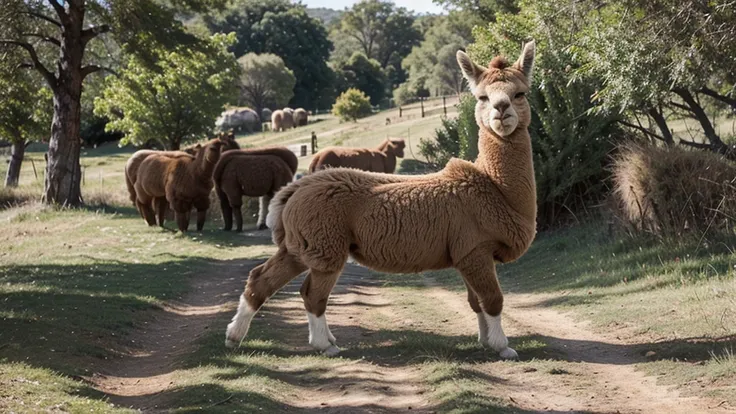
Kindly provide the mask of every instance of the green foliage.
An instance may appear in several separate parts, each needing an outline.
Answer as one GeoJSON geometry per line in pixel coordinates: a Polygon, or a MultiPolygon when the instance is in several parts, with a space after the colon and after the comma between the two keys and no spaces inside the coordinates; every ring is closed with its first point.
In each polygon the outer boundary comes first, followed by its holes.
{"type": "Polygon", "coordinates": [[[374,59],[369,59],[363,52],[355,52],[341,69],[341,73],[345,80],[346,87],[358,89],[366,93],[369,97],[372,105],[377,105],[383,101],[385,94],[385,88],[386,78],[378,61],[374,59]]]}
{"type": "Polygon", "coordinates": [[[215,15],[205,16],[204,20],[211,31],[224,33],[235,32],[237,37],[237,43],[232,46],[232,51],[239,57],[250,52],[258,54],[270,53],[281,57],[288,68],[293,71],[296,81],[294,96],[290,102],[290,106],[311,109],[327,106],[333,99],[331,84],[334,80],[333,73],[326,64],[332,48],[325,28],[319,20],[309,17],[304,6],[292,3],[287,0],[240,0],[232,3],[229,7],[215,15]]]}
{"type": "Polygon", "coordinates": [[[332,38],[335,39],[336,49],[335,59],[344,60],[358,48],[369,58],[377,60],[386,73],[389,83],[392,88],[405,81],[406,76],[401,66],[401,62],[422,39],[422,34],[420,30],[415,24],[415,16],[403,7],[396,7],[392,2],[381,0],[362,0],[343,13],[339,28],[334,32],[332,38]]]}
{"type": "Polygon", "coordinates": [[[53,111],[51,103],[51,92],[38,74],[27,69],[22,69],[18,67],[23,60],[17,51],[11,51],[5,54],[4,58],[0,63],[0,138],[14,142],[23,142],[39,140],[46,137],[50,130],[51,118],[53,111]]]}
{"type": "Polygon", "coordinates": [[[409,88],[416,90],[426,89],[435,95],[458,94],[462,91],[463,85],[462,73],[458,70],[455,56],[456,50],[464,49],[467,42],[460,36],[453,32],[447,19],[435,19],[434,24],[428,29],[424,39],[419,46],[414,48],[411,52],[402,62],[402,66],[408,73],[409,88]]]}
{"type": "Polygon", "coordinates": [[[350,88],[339,96],[332,108],[332,113],[344,121],[355,121],[360,118],[371,114],[372,110],[369,98],[361,91],[354,88],[350,88]]]}
{"type": "Polygon", "coordinates": [[[478,136],[479,128],[475,120],[475,110],[476,100],[472,95],[466,94],[460,97],[457,119],[443,119],[441,128],[436,130],[434,140],[420,140],[419,152],[428,162],[433,169],[441,169],[453,157],[458,157],[466,160],[473,161],[478,157],[478,136]]]}
{"type": "Polygon", "coordinates": [[[417,92],[411,89],[410,84],[407,82],[401,84],[398,88],[394,89],[393,93],[393,97],[395,104],[399,106],[407,104],[414,101],[417,97],[417,92]]]}
{"type": "Polygon", "coordinates": [[[184,142],[196,139],[212,130],[215,119],[225,104],[233,100],[240,69],[234,57],[226,48],[235,42],[235,35],[218,35],[211,36],[206,48],[194,51],[182,46],[171,52],[157,50],[158,60],[154,67],[149,67],[137,57],[131,57],[118,77],[108,77],[103,96],[95,100],[95,114],[109,116],[112,120],[107,126],[107,130],[123,131],[126,135],[120,143],[139,145],[151,140],[159,141],[165,148],[176,149],[184,142]]]}
{"type": "Polygon", "coordinates": [[[294,94],[293,90],[296,83],[296,79],[292,71],[286,67],[283,60],[278,56],[271,54],[258,55],[254,53],[249,53],[237,59],[242,71],[240,79],[241,93],[242,100],[259,114],[263,108],[281,108],[287,105],[294,94]]]}
{"type": "Polygon", "coordinates": [[[458,119],[451,119],[443,118],[441,128],[435,130],[435,135],[434,139],[427,139],[421,138],[419,146],[419,153],[426,158],[428,165],[436,170],[442,169],[452,157],[456,157],[460,154],[461,146],[458,124],[458,119]]]}

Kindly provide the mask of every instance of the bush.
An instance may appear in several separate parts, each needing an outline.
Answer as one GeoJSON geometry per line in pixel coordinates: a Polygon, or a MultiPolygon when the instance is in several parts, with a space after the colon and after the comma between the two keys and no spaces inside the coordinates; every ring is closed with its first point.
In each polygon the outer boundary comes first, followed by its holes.
{"type": "Polygon", "coordinates": [[[332,113],[344,121],[355,121],[372,113],[372,109],[369,98],[361,91],[354,88],[350,88],[339,96],[332,108],[332,113]]]}
{"type": "Polygon", "coordinates": [[[427,162],[432,169],[437,170],[442,169],[452,157],[459,157],[461,146],[458,125],[458,119],[451,119],[443,118],[441,127],[435,130],[435,137],[432,139],[420,139],[419,148],[419,153],[426,158],[427,162]]]}
{"type": "Polygon", "coordinates": [[[408,82],[404,82],[400,86],[393,91],[393,97],[395,105],[399,106],[408,104],[412,102],[416,99],[416,92],[411,89],[408,82]]]}
{"type": "Polygon", "coordinates": [[[736,165],[715,154],[674,148],[663,148],[636,145],[624,148],[615,156],[613,166],[614,198],[617,208],[617,214],[635,231],[644,231],[663,236],[693,236],[702,239],[706,234],[733,233],[736,228],[736,165]]]}

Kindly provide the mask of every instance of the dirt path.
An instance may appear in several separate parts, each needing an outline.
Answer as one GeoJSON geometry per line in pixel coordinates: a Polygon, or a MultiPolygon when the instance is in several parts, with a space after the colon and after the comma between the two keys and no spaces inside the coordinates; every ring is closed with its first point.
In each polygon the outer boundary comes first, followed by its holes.
{"type": "MultiPolygon", "coordinates": [[[[422,376],[420,367],[401,358],[370,355],[386,326],[397,332],[416,329],[438,335],[465,336],[477,332],[477,325],[462,293],[448,291],[426,278],[427,287],[406,294],[416,296],[407,302],[381,286],[382,282],[365,269],[349,264],[334,291],[328,309],[328,321],[340,345],[344,348],[343,357],[322,374],[318,383],[284,367],[280,373],[296,384],[298,397],[288,403],[297,410],[343,413],[437,412],[437,405],[427,397],[433,391],[422,376]],[[413,309],[411,303],[441,303],[434,311],[445,317],[441,320],[423,316],[419,307],[413,309]]],[[[550,375],[525,365],[491,360],[467,365],[467,369],[481,372],[499,380],[487,383],[491,393],[521,410],[619,413],[726,413],[724,408],[710,408],[705,400],[683,397],[673,390],[656,384],[656,380],[635,370],[634,365],[644,359],[628,344],[593,332],[568,316],[538,304],[545,298],[539,295],[507,294],[504,326],[511,337],[533,335],[541,337],[567,371],[562,375],[550,375]]],[[[129,348],[89,379],[115,403],[148,411],[166,407],[165,391],[177,387],[176,374],[184,355],[195,350],[197,338],[209,334],[211,325],[219,327],[232,316],[245,274],[261,261],[241,260],[216,264],[208,274],[197,277],[190,293],[179,302],[170,304],[143,330],[131,335],[129,348]]],[[[272,299],[253,325],[273,329],[294,352],[308,353],[306,320],[298,292],[300,277],[272,299]]]]}

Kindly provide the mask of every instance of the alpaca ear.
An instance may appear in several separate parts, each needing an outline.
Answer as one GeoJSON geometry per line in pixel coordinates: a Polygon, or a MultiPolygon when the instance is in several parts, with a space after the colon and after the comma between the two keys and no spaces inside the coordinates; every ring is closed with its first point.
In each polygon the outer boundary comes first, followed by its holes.
{"type": "Polygon", "coordinates": [[[535,41],[533,40],[524,45],[523,50],[516,64],[519,70],[521,70],[525,75],[530,85],[532,81],[532,76],[534,60],[535,56],[535,41]]]}
{"type": "Polygon", "coordinates": [[[456,54],[457,61],[462,71],[463,75],[467,81],[470,91],[474,93],[478,83],[478,77],[482,74],[484,69],[474,63],[466,53],[460,50],[456,54]]]}

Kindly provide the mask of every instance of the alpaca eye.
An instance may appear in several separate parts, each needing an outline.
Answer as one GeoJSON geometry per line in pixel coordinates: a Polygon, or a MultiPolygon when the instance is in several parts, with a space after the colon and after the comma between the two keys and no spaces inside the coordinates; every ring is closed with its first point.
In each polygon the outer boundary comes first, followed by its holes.
{"type": "Polygon", "coordinates": [[[517,99],[521,98],[525,96],[525,93],[524,92],[520,92],[515,95],[515,99],[517,99]]]}
{"type": "Polygon", "coordinates": [[[489,96],[481,96],[478,98],[480,101],[487,102],[489,98],[487,97],[489,96]]]}

